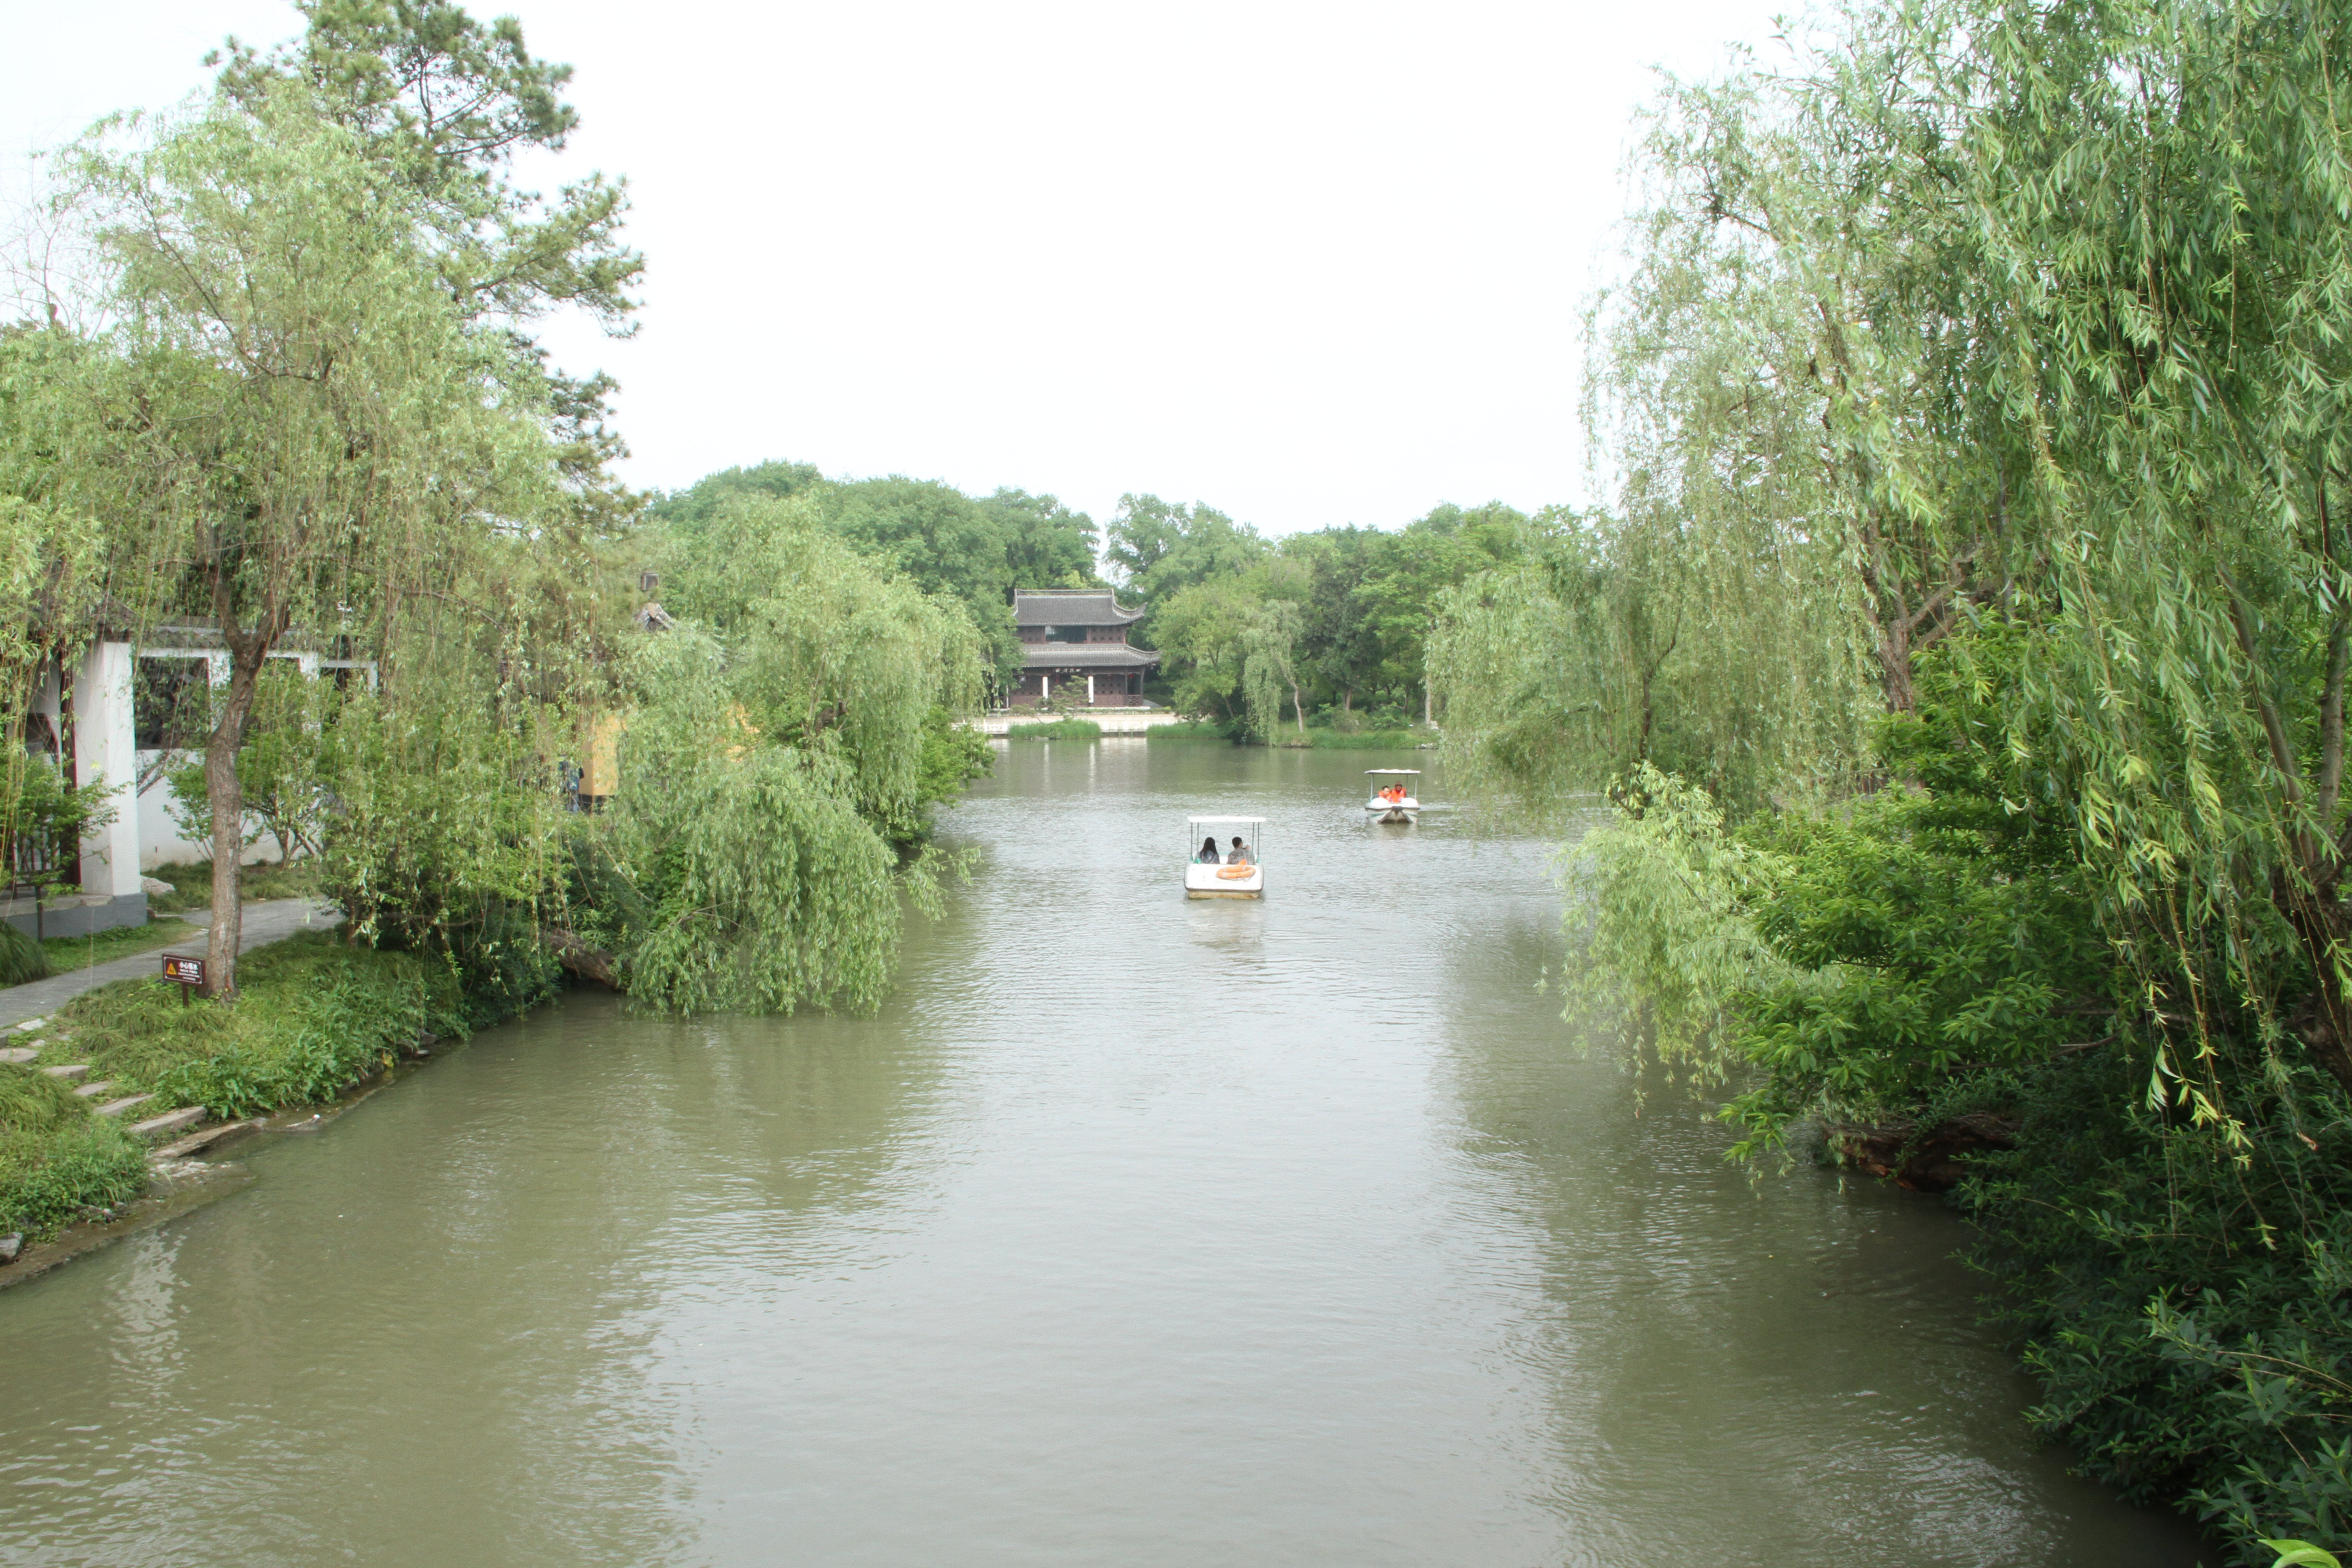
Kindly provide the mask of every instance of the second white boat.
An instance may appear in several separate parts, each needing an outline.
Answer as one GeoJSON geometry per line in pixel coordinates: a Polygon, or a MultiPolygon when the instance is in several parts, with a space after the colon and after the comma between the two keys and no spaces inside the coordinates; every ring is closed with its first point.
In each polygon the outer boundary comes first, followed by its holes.
{"type": "Polygon", "coordinates": [[[1406,780],[1419,778],[1421,770],[1404,769],[1374,769],[1366,771],[1368,776],[1391,780],[1394,782],[1375,786],[1373,795],[1364,806],[1366,813],[1381,823],[1409,824],[1413,822],[1422,807],[1406,780]]]}

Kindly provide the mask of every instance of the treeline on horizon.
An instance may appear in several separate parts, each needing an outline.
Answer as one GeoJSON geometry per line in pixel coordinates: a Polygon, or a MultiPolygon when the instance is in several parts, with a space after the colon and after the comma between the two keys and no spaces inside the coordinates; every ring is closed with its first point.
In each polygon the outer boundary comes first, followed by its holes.
{"type": "Polygon", "coordinates": [[[1484,573],[1512,564],[1579,521],[1567,508],[1547,508],[1531,517],[1496,501],[1471,509],[1445,503],[1395,531],[1349,525],[1271,537],[1205,503],[1171,503],[1151,494],[1123,495],[1118,512],[1104,525],[1048,496],[1011,489],[972,497],[943,482],[902,477],[829,480],[813,465],[774,460],[718,472],[653,500],[646,516],[677,538],[692,538],[732,498],[790,500],[809,521],[926,592],[950,597],[965,606],[992,650],[1000,690],[1018,678],[1022,656],[1010,608],[1016,590],[1107,586],[1146,612],[1130,638],[1164,655],[1152,689],[1181,711],[1230,723],[1238,733],[1263,740],[1312,724],[1392,731],[1423,721],[1429,705],[1425,650],[1442,594],[1484,573]]]}

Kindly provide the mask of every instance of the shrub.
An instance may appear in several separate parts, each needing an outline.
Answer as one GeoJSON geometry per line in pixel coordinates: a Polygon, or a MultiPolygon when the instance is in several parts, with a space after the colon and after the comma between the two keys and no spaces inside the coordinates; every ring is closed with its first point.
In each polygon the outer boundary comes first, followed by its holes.
{"type": "Polygon", "coordinates": [[[1100,723],[1085,719],[1062,719],[1055,721],[1012,724],[1007,731],[1007,740],[1096,740],[1102,734],[1100,723]]]}
{"type": "Polygon", "coordinates": [[[1413,730],[1367,730],[1352,731],[1309,729],[1306,742],[1317,749],[1384,750],[1416,748],[1433,737],[1430,732],[1413,730]]]}
{"type": "Polygon", "coordinates": [[[1154,742],[1212,742],[1235,744],[1237,737],[1234,727],[1225,721],[1211,720],[1181,721],[1151,726],[1146,731],[1148,739],[1154,742]]]}
{"type": "Polygon", "coordinates": [[[137,1142],[113,1121],[95,1116],[86,1102],[75,1097],[68,1083],[26,1066],[0,1065],[0,1232],[20,1232],[36,1238],[50,1234],[84,1207],[121,1203],[143,1191],[145,1177],[144,1153],[137,1142]]]}
{"type": "Polygon", "coordinates": [[[2283,1075],[2233,1071],[2230,1087],[2246,1141],[2235,1144],[2221,1127],[2190,1128],[2145,1109],[2149,1059],[2118,1043],[2053,1061],[2021,1077],[2018,1107],[2024,1116],[2015,1152],[1978,1157],[1981,1173],[1955,1194],[1986,1236],[1970,1260],[1992,1279],[1999,1321],[2017,1335],[2046,1397],[2030,1415],[2040,1431],[2074,1449],[2084,1468],[2138,1502],[2185,1502],[2235,1543],[2240,1562],[2270,1563],[2255,1539],[2287,1534],[2341,1548],[2352,1535],[2352,1126],[2332,1085],[2302,1065],[2283,1075]]]}
{"type": "Polygon", "coordinates": [[[39,942],[7,921],[0,920],[0,985],[14,985],[45,977],[51,972],[45,952],[39,942]]]}

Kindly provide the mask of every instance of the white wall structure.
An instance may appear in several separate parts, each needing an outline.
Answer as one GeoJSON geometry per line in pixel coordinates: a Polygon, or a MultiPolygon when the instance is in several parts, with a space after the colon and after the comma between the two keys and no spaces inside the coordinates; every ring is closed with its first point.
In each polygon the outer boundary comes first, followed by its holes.
{"type": "MultiPolygon", "coordinates": [[[[7,889],[0,901],[0,917],[29,934],[74,937],[117,927],[143,925],[149,917],[142,880],[139,803],[131,796],[137,774],[131,646],[126,642],[102,640],[91,645],[71,671],[72,730],[76,787],[103,784],[119,791],[111,799],[115,818],[85,837],[79,847],[79,891],[63,893],[7,889]]],[[[29,711],[42,718],[49,742],[61,738],[65,723],[58,672],[53,665],[43,676],[29,711]]]]}
{"type": "MultiPolygon", "coordinates": [[[[202,763],[200,749],[166,753],[152,749],[137,752],[138,767],[154,775],[135,804],[142,868],[209,860],[213,849],[207,834],[186,838],[173,815],[166,771],[202,763]]],[[[376,688],[379,670],[373,660],[323,658],[314,652],[295,650],[270,654],[269,658],[292,662],[307,679],[341,678],[343,671],[358,672],[371,690],[376,688]]],[[[205,661],[208,683],[217,690],[226,686],[231,675],[230,655],[223,648],[205,645],[141,647],[137,658],[205,661]]],[[[246,866],[277,862],[282,858],[283,848],[261,828],[259,817],[247,814],[244,826],[246,836],[252,839],[240,857],[246,866]]]]}
{"type": "Polygon", "coordinates": [[[128,642],[93,642],[80,662],[74,687],[77,786],[89,787],[101,784],[118,789],[111,820],[87,837],[82,844],[81,883],[85,898],[103,894],[119,906],[135,904],[135,916],[120,923],[141,923],[146,919],[145,898],[141,887],[140,814],[131,794],[137,775],[132,685],[132,647],[128,642]]]}

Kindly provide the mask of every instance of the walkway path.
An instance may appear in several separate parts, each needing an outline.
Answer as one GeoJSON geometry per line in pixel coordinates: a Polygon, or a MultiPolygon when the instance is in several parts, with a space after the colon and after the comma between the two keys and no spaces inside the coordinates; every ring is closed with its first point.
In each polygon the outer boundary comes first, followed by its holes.
{"type": "MultiPolygon", "coordinates": [[[[164,949],[160,948],[0,991],[0,1027],[47,1014],[76,996],[110,982],[160,973],[160,954],[164,949]]],[[[341,915],[313,899],[297,898],[251,902],[243,906],[239,946],[240,953],[309,929],[322,929],[340,922],[341,915]]],[[[210,925],[210,910],[199,908],[178,916],[201,929],[210,925]]]]}

